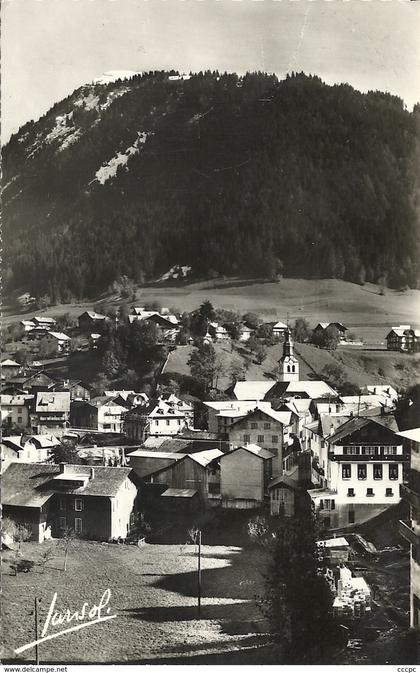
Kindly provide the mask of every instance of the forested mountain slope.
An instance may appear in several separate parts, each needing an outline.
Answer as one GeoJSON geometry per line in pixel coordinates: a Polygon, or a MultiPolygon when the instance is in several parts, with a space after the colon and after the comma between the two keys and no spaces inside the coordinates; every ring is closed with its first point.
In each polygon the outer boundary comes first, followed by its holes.
{"type": "Polygon", "coordinates": [[[420,276],[419,193],[419,149],[420,107],[406,112],[400,99],[379,92],[362,94],[345,85],[329,87],[318,78],[297,74],[279,82],[276,77],[259,72],[243,76],[207,72],[185,77],[157,71],[110,83],[86,85],[53,107],[40,121],[27,123],[3,148],[3,228],[6,257],[5,280],[9,288],[23,287],[37,296],[47,293],[53,301],[66,301],[104,290],[122,273],[141,283],[177,264],[191,265],[198,273],[210,271],[270,277],[281,271],[286,276],[343,278],[347,280],[382,282],[391,286],[418,286],[420,276]]]}

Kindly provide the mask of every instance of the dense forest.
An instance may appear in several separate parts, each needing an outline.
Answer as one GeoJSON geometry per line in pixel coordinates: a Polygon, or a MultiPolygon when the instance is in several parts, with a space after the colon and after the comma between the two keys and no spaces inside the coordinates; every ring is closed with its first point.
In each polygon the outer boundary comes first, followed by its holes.
{"type": "Polygon", "coordinates": [[[190,265],[197,274],[215,273],[253,277],[335,277],[360,283],[371,281],[394,287],[420,287],[419,203],[420,105],[410,114],[399,98],[379,92],[361,94],[348,85],[327,86],[317,77],[294,74],[280,81],[273,75],[254,73],[243,76],[206,72],[182,78],[174,73],[155,72],[108,84],[87,84],[53,107],[40,121],[27,123],[3,148],[3,228],[6,257],[4,280],[8,289],[23,288],[38,297],[46,294],[55,302],[91,296],[109,287],[122,273],[137,282],[147,281],[177,264],[190,265]]]}

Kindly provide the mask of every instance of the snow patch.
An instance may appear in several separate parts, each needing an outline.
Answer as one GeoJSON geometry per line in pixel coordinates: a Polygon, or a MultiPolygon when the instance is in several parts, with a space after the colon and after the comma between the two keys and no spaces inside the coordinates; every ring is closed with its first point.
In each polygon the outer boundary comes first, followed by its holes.
{"type": "Polygon", "coordinates": [[[128,79],[134,76],[143,74],[141,71],[119,70],[112,70],[103,74],[99,77],[94,79],[93,82],[95,84],[106,84],[114,82],[119,79],[128,79]]]}
{"type": "Polygon", "coordinates": [[[115,177],[119,166],[126,166],[129,158],[139,153],[141,147],[146,141],[150,134],[145,132],[139,132],[137,140],[128,148],[123,152],[118,153],[106,164],[100,167],[95,176],[95,180],[103,185],[109,179],[115,177]]]}
{"type": "Polygon", "coordinates": [[[126,87],[110,92],[107,97],[106,101],[102,104],[100,105],[100,109],[103,110],[107,109],[115,100],[130,91],[129,87],[126,87]]]}
{"type": "Polygon", "coordinates": [[[56,121],[54,128],[46,135],[45,142],[49,144],[56,142],[60,143],[59,151],[62,151],[71,145],[79,139],[82,132],[73,125],[73,112],[69,112],[69,113],[57,116],[55,121],[56,121]]]}
{"type": "Polygon", "coordinates": [[[85,96],[80,98],[74,102],[74,105],[78,107],[83,107],[88,110],[98,109],[99,100],[99,96],[94,95],[94,93],[90,92],[85,96]]]}

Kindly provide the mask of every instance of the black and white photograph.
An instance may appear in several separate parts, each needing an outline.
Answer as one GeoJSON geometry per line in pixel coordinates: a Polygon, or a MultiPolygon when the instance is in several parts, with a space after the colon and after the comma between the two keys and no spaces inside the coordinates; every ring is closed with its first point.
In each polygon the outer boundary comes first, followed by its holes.
{"type": "Polygon", "coordinates": [[[2,239],[1,466],[1,662],[5,673],[66,673],[98,667],[258,665],[340,670],[342,666],[415,673],[420,660],[420,0],[1,0],[1,217],[2,239]]]}

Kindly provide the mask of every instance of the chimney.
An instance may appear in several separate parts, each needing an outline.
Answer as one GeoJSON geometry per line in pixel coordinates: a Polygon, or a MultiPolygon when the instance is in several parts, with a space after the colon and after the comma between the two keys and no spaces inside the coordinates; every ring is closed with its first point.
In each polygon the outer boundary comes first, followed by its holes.
{"type": "Polygon", "coordinates": [[[90,479],[94,479],[95,473],[94,467],[90,467],[90,479]]]}
{"type": "Polygon", "coordinates": [[[60,462],[59,466],[59,470],[60,474],[64,474],[65,472],[66,466],[64,462],[60,462]]]}

